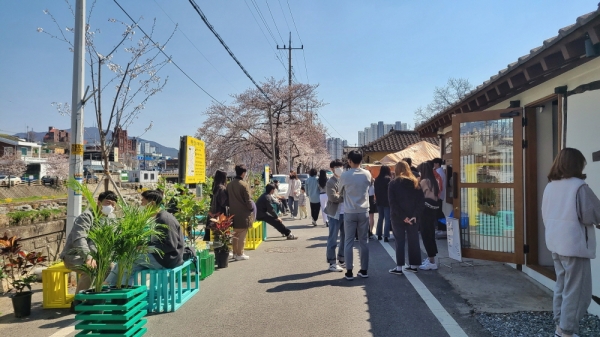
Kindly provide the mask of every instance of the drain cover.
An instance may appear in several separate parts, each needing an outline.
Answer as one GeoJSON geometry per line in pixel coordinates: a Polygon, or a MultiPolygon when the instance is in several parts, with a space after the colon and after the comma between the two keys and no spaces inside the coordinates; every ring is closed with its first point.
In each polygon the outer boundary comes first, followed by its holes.
{"type": "Polygon", "coordinates": [[[272,247],[274,248],[270,248],[266,249],[266,252],[273,253],[292,253],[297,251],[297,248],[291,247],[272,247]]]}

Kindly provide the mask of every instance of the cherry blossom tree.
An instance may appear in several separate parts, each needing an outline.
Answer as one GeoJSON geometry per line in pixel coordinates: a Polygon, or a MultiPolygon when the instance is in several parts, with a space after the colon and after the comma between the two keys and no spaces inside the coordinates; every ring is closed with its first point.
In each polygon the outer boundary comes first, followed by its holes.
{"type": "Polygon", "coordinates": [[[68,155],[54,153],[47,156],[47,174],[52,177],[58,177],[57,183],[64,179],[68,178],[69,172],[69,159],[68,155]]]}
{"type": "Polygon", "coordinates": [[[229,105],[214,102],[204,113],[206,119],[196,133],[196,137],[205,141],[209,174],[218,168],[224,168],[234,164],[243,162],[254,170],[262,170],[262,165],[272,163],[274,157],[277,167],[276,172],[281,172],[291,160],[291,168],[298,162],[322,165],[328,156],[325,143],[325,128],[315,116],[316,111],[325,104],[317,97],[317,85],[301,84],[296,83],[288,86],[287,81],[271,78],[260,84],[267,97],[254,87],[239,94],[232,95],[233,103],[229,105]],[[269,124],[269,110],[271,114],[271,124],[269,124]],[[271,125],[273,134],[271,138],[271,125]]]}
{"type": "MultiPolygon", "coordinates": [[[[153,21],[150,29],[146,30],[147,35],[141,32],[139,24],[143,17],[134,22],[125,22],[112,18],[108,20],[109,24],[121,27],[120,34],[103,38],[101,28],[93,29],[90,20],[92,12],[96,5],[94,0],[89,11],[85,35],[86,51],[87,55],[86,60],[91,87],[90,92],[96,119],[96,124],[99,130],[100,148],[102,153],[105,177],[104,188],[108,191],[109,163],[109,155],[115,143],[114,135],[118,129],[126,130],[140,115],[150,98],[161,92],[167,83],[167,78],[160,78],[159,73],[166,64],[170,63],[170,57],[165,57],[164,50],[178,27],[164,37],[165,43],[155,42],[160,38],[156,29],[156,20],[153,21]],[[104,73],[108,70],[108,76],[104,73]],[[112,43],[106,41],[117,41],[112,43]]],[[[53,34],[39,27],[38,32],[44,33],[69,45],[69,51],[73,51],[72,37],[65,34],[63,28],[49,11],[43,11],[51,18],[59,33],[53,34]]],[[[71,111],[70,104],[53,102],[53,104],[62,115],[69,115],[71,111]]],[[[64,30],[68,33],[72,33],[74,29],[68,26],[64,30]]],[[[69,1],[65,1],[73,14],[74,12],[69,1]]],[[[114,27],[107,27],[106,31],[115,31],[114,27]]]]}
{"type": "MultiPolygon", "coordinates": [[[[26,163],[22,159],[19,153],[15,151],[8,152],[5,148],[5,153],[0,159],[0,174],[8,175],[10,180],[10,177],[20,177],[26,171],[27,167],[26,163]]],[[[7,185],[10,186],[10,183],[7,185]]]]}

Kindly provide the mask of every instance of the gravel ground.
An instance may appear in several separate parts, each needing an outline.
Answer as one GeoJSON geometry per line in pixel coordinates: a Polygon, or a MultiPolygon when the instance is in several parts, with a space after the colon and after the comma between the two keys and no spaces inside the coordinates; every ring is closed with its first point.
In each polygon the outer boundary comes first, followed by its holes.
{"type": "MultiPolygon", "coordinates": [[[[504,314],[496,314],[484,313],[476,314],[477,320],[495,337],[544,337],[553,336],[555,329],[552,317],[552,312],[536,312],[527,311],[504,314]]],[[[579,337],[596,337],[600,336],[600,320],[597,316],[587,314],[580,322],[580,328],[579,337]]]]}

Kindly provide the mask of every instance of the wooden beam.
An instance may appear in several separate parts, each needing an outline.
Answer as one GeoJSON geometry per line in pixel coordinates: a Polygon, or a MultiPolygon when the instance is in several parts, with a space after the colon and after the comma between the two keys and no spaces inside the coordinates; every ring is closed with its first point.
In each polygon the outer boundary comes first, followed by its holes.
{"type": "Polygon", "coordinates": [[[561,51],[558,51],[543,58],[543,61],[544,60],[548,70],[560,67],[565,61],[565,60],[561,51]]]}
{"type": "Polygon", "coordinates": [[[488,100],[485,94],[484,95],[477,97],[476,101],[477,99],[478,106],[482,106],[488,103],[488,100]]]}
{"type": "Polygon", "coordinates": [[[501,96],[503,96],[509,92],[511,88],[510,85],[507,80],[497,85],[499,86],[495,87],[498,89],[500,97],[501,96]]]}
{"type": "Polygon", "coordinates": [[[597,26],[593,27],[589,27],[591,28],[587,30],[587,34],[588,34],[593,44],[595,44],[600,43],[600,26],[597,26]]]}
{"type": "Polygon", "coordinates": [[[478,105],[476,100],[473,100],[469,102],[468,105],[471,111],[477,111],[478,109],[478,105]]]}

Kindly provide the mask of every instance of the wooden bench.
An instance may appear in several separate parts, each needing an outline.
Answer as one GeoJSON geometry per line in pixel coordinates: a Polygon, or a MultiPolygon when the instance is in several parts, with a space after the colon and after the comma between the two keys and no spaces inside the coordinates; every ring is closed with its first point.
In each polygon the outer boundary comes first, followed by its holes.
{"type": "Polygon", "coordinates": [[[197,258],[195,265],[192,260],[185,261],[182,265],[172,269],[149,269],[138,271],[134,277],[134,285],[141,285],[146,284],[148,288],[147,309],[148,312],[174,312],[198,292],[200,287],[199,278],[192,275],[193,271],[200,270],[199,261],[197,258]]]}
{"type": "Polygon", "coordinates": [[[58,308],[70,308],[72,302],[75,296],[75,294],[68,293],[69,285],[68,283],[69,275],[72,271],[65,267],[64,263],[61,262],[46,269],[42,270],[43,300],[43,309],[58,308]]]}

